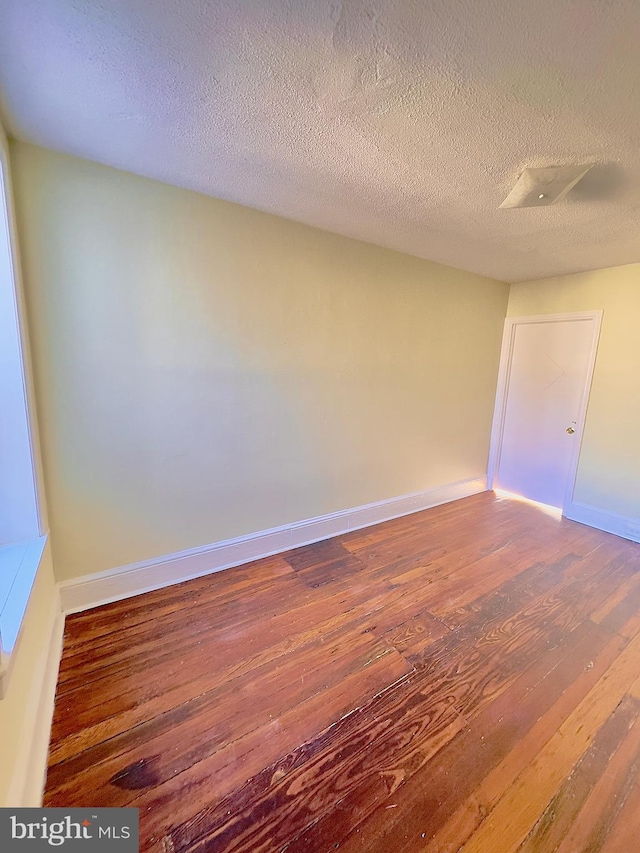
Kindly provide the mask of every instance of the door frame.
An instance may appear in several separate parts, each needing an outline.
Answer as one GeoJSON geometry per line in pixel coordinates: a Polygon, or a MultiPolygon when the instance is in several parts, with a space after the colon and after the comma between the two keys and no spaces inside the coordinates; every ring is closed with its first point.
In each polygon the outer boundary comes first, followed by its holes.
{"type": "Polygon", "coordinates": [[[487,476],[487,489],[492,490],[497,476],[502,448],[507,402],[507,391],[510,379],[516,330],[519,325],[574,321],[590,321],[592,325],[592,339],[585,385],[582,392],[574,442],[572,448],[568,475],[563,499],[562,514],[572,504],[587,410],[595,366],[603,314],[602,310],[592,311],[510,317],[505,319],[494,411],[491,434],[487,476]]]}

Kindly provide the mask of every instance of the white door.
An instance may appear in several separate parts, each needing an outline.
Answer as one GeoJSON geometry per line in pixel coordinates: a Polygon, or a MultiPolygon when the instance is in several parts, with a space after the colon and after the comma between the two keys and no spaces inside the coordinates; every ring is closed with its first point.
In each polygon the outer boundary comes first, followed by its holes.
{"type": "Polygon", "coordinates": [[[509,318],[505,325],[505,338],[493,438],[493,487],[498,488],[561,509],[572,496],[600,325],[601,313],[556,315],[526,318],[509,318]]]}

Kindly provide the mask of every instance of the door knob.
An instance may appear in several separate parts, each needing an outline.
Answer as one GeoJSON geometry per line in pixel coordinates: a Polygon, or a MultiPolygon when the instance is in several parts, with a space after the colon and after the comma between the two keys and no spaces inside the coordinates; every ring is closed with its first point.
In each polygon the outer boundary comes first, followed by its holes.
{"type": "Polygon", "coordinates": [[[575,433],[575,429],[571,426],[566,429],[566,433],[571,435],[575,433]]]}

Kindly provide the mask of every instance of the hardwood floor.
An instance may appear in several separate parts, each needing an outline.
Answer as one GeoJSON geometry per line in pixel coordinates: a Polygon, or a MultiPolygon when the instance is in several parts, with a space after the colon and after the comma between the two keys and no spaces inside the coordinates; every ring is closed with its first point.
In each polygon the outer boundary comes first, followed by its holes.
{"type": "Polygon", "coordinates": [[[369,851],[373,853],[535,853],[629,853],[637,848],[640,825],[640,545],[552,516],[534,506],[486,493],[210,576],[68,617],[57,693],[45,804],[49,806],[139,806],[143,850],[167,853],[221,853],[225,851],[369,851]]]}

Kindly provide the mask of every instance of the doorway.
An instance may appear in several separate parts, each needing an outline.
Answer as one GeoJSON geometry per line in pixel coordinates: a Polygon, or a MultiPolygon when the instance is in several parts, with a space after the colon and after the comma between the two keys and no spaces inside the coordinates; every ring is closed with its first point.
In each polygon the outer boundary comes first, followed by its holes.
{"type": "Polygon", "coordinates": [[[506,318],[489,460],[488,487],[501,490],[564,510],[572,499],[602,317],[600,312],[506,318]]]}

